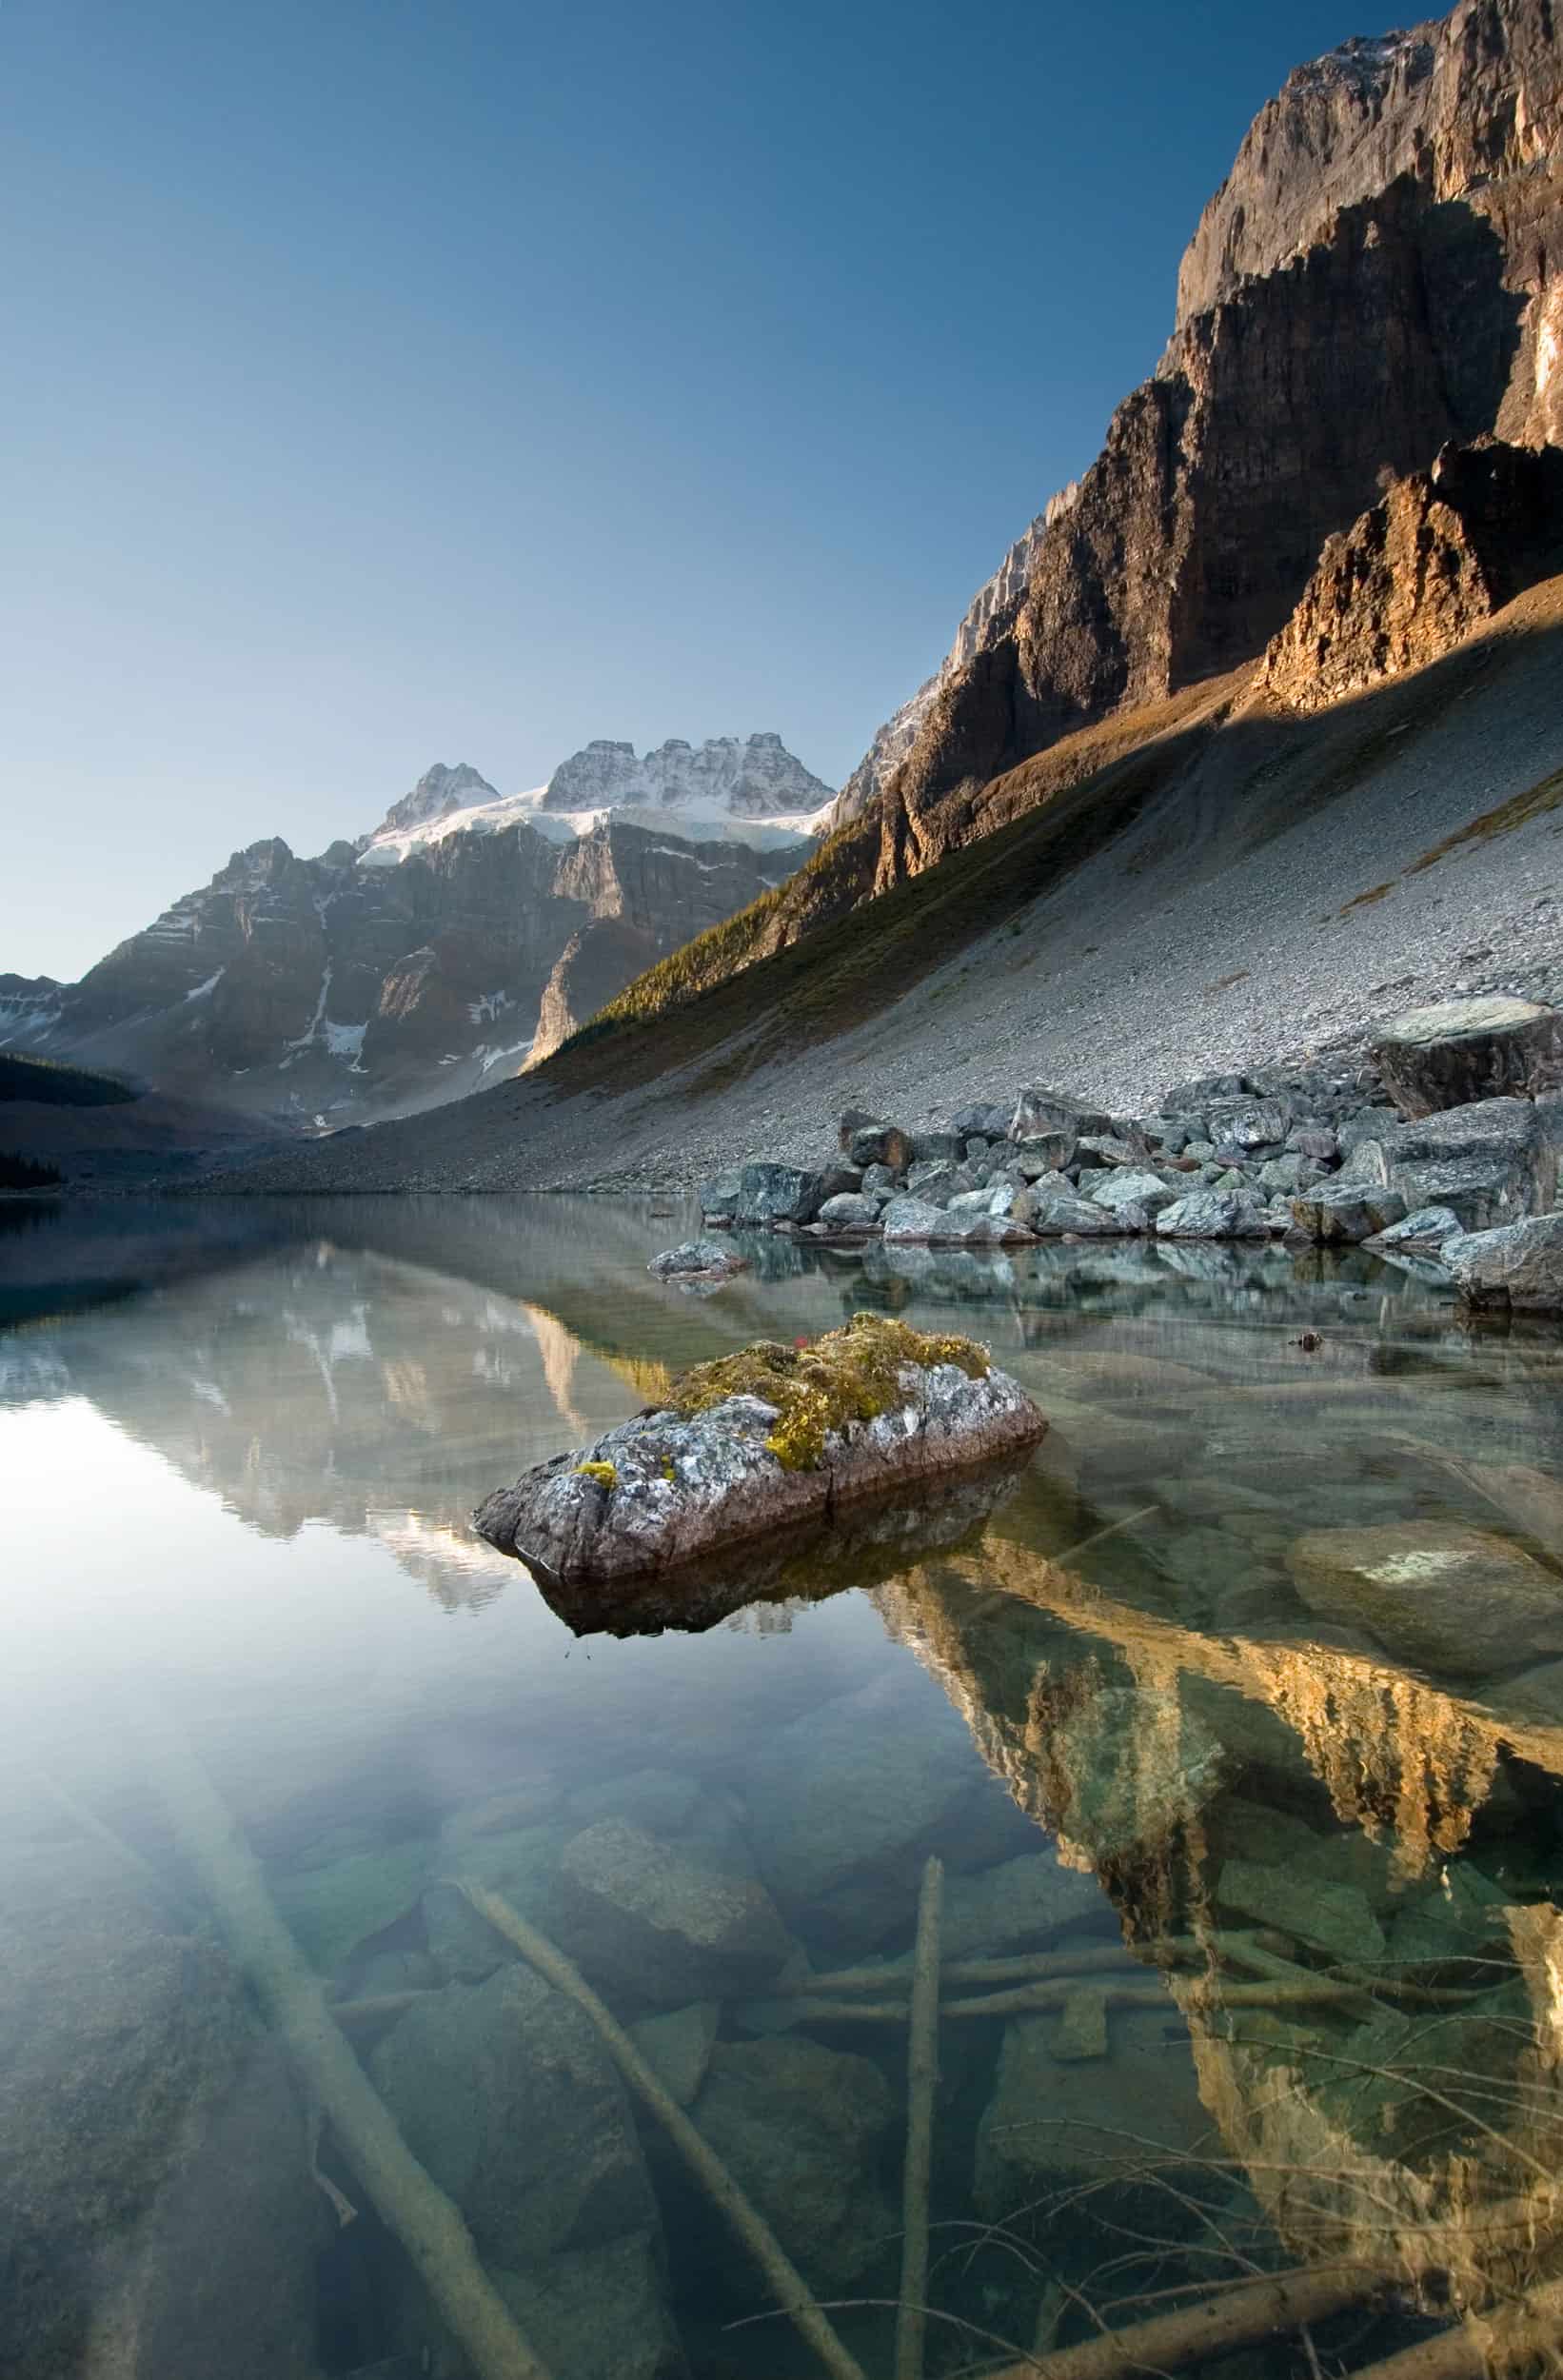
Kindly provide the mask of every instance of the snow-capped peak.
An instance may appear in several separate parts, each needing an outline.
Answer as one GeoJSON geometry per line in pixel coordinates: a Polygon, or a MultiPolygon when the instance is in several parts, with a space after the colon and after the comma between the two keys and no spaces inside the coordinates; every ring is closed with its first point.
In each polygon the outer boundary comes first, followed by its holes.
{"type": "Polygon", "coordinates": [[[502,796],[472,767],[434,765],[359,846],[360,865],[389,866],[457,833],[492,833],[524,823],[557,843],[589,833],[609,817],[633,824],[659,826],[691,842],[730,841],[767,850],[821,832],[834,800],[831,789],[808,771],[773,733],[711,739],[697,748],[676,738],[640,759],[630,744],[596,740],[560,766],[546,786],[502,796]]]}

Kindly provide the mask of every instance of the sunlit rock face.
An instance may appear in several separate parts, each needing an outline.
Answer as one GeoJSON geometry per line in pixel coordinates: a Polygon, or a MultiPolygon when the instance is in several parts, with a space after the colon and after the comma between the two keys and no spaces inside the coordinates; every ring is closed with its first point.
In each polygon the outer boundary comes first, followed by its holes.
{"type": "Polygon", "coordinates": [[[1328,612],[1346,587],[1363,619],[1333,639],[1336,680],[1362,679],[1375,610],[1388,658],[1425,658],[1482,617],[1533,529],[1515,513],[1507,531],[1450,530],[1454,581],[1432,578],[1416,623],[1395,616],[1416,601],[1415,585],[1385,591],[1384,565],[1415,515],[1443,530],[1415,486],[1381,529],[1361,524],[1392,478],[1431,472],[1442,447],[1491,434],[1522,448],[1563,443],[1563,46],[1550,0],[1465,0],[1442,22],[1344,47],[1296,70],[1255,121],[1228,178],[1207,208],[1182,264],[1174,333],[1156,374],[1118,407],[1099,459],[1025,531],[959,632],[948,661],[882,727],[841,797],[841,819],[879,802],[883,819],[877,888],[919,870],[960,842],[966,803],[984,783],[1081,725],[1255,660],[1285,628],[1329,539],[1355,541],[1328,569],[1312,609],[1328,612]]]}

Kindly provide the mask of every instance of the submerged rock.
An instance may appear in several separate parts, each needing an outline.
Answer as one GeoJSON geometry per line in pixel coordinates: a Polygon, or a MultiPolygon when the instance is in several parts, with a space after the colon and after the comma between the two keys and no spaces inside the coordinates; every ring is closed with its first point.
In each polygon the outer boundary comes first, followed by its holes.
{"type": "Polygon", "coordinates": [[[1173,2164],[1208,2146],[1212,2126],[1197,2092],[1188,2040],[1181,2032],[1177,2007],[1169,1995],[1165,2008],[1125,2008],[1110,2013],[1106,2056],[1058,2055],[1056,2014],[1013,2019],[1006,2025],[995,2090],[979,2126],[974,2191],[978,2211],[987,2220],[1002,2220],[1032,2209],[1045,2224],[1048,2199],[1062,2187],[1118,2175],[1133,2181],[1157,2163],[1158,2149],[1173,2164]]]}
{"type": "Polygon", "coordinates": [[[1367,1628],[1387,1649],[1416,1664],[1454,1678],[1480,1677],[1537,1654],[1563,1652],[1563,1582],[1514,1542],[1494,1533],[1453,1522],[1427,1520],[1313,1531],[1295,1541],[1286,1558],[1302,1601],[1325,1618],[1367,1628]]]}
{"type": "Polygon", "coordinates": [[[213,1940],[183,1931],[109,1854],[91,1844],[54,1842],[10,1850],[0,1862],[0,2367],[10,2380],[111,2373],[119,2380],[310,2380],[314,2370],[314,2263],[332,2224],[311,2177],[306,2115],[275,2040],[257,2027],[239,1978],[213,1940]]]}
{"type": "Polygon", "coordinates": [[[370,2073],[416,2155],[459,2206],[485,2258],[508,2270],[531,2266],[559,2250],[593,2247],[655,2226],[657,2217],[638,2138],[620,2075],[587,2017],[527,1966],[510,1963],[479,1986],[454,1984],[413,2008],[371,2053],[370,2073]]]}
{"type": "Polygon", "coordinates": [[[622,1423],[583,1453],[560,1456],[488,1497],[474,1517],[480,1535],[551,1577],[611,1580],[674,1568],[723,1546],[834,1514],[838,1508],[1032,1445],[1047,1425],[1025,1392],[971,1340],[925,1336],[884,1317],[860,1315],[803,1350],[764,1341],[682,1376],[668,1404],[622,1423]]]}
{"type": "Polygon", "coordinates": [[[821,2291],[848,2284],[870,2269],[900,2223],[880,2181],[880,2163],[895,2119],[895,2099],[881,2073],[868,2058],[791,2036],[717,2046],[692,2116],[696,2126],[765,2215],[810,2284],[821,2291]]]}
{"type": "Polygon", "coordinates": [[[592,1979],[607,1990],[672,2005],[759,1991],[780,1972],[795,1947],[767,1892],[753,1878],[718,1872],[623,1818],[611,1816],[588,1828],[566,1844],[560,1862],[557,1892],[574,1954],[592,1979]]]}

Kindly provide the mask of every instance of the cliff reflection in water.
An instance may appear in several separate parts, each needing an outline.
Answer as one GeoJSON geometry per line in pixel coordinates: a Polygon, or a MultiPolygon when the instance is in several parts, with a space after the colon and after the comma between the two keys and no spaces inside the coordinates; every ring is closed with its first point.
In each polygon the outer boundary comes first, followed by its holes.
{"type": "MultiPolygon", "coordinates": [[[[1070,2148],[1050,2085],[1057,2018],[1013,2016],[988,2130],[984,2211],[1031,2236],[1058,2209],[1058,2175],[1159,2185],[1162,2223],[1182,2233],[1192,2194],[1208,2210],[1212,2175],[1245,2182],[1255,2210],[1299,2260],[1351,2259],[1409,2289],[1425,2307],[1490,2307],[1563,2271],[1563,1922],[1555,1906],[1563,1718],[1542,1715],[1533,1673],[1474,1700],[1356,1645],[1317,1636],[1222,1636],[1201,1633],[1035,1551],[1015,1506],[998,1516],[978,1557],[946,1556],[875,1594],[886,1626],[942,1685],[988,1763],[1070,1862],[1098,1875],[1119,1914],[1128,1957],[1167,1967],[1166,1989],[1187,2027],[1198,2109],[1167,2092],[1138,2114],[1110,2088],[1078,2119],[1090,2143],[1070,2148]]],[[[1217,2191],[1236,2271],[1248,2246],[1231,2192],[1217,2191]]]]}

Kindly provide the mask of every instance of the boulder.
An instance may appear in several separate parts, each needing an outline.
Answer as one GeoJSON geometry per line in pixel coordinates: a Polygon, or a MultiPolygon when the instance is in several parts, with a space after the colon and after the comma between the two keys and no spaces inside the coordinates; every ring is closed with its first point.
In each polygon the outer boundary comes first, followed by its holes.
{"type": "Polygon", "coordinates": [[[722,1242],[709,1238],[702,1238],[663,1252],[649,1260],[646,1270],[658,1279],[687,1277],[707,1279],[723,1278],[745,1269],[746,1260],[722,1242]]]}
{"type": "Polygon", "coordinates": [[[1044,1194],[1035,1199],[1031,1228],[1037,1236],[1053,1237],[1071,1235],[1099,1237],[1119,1235],[1125,1228],[1124,1220],[1111,1207],[1075,1194],[1072,1188],[1063,1193],[1044,1194]]]}
{"type": "Polygon", "coordinates": [[[523,2331],[549,2370],[575,2380],[686,2380],[688,2366],[662,2291],[655,2233],[642,2231],[596,2248],[558,2253],[529,2271],[495,2269],[493,2279],[523,2331]]]}
{"type": "Polygon", "coordinates": [[[944,1210],[924,1200],[908,1196],[894,1197],[880,1211],[880,1224],[885,1240],[893,1242],[926,1242],[937,1235],[944,1219],[944,1210]]]}
{"type": "Polygon", "coordinates": [[[924,1132],[912,1135],[910,1144],[912,1164],[958,1164],[963,1153],[964,1135],[952,1130],[924,1132]]]}
{"type": "Polygon", "coordinates": [[[802,1349],[763,1341],[681,1376],[669,1403],[619,1424],[584,1451],[557,1456],[489,1497],[473,1517],[480,1536],[556,1581],[602,1583],[644,1577],[756,1537],[1037,1443],[1047,1425],[1027,1394],[973,1341],[924,1336],[889,1318],[863,1313],[802,1349]]]}
{"type": "Polygon", "coordinates": [[[1222,1864],[1216,1888],[1216,1900],[1227,1909],[1264,1927],[1276,1928],[1334,1959],[1363,1964],[1383,1958],[1386,1939],[1364,1893],[1355,1885],[1321,1877],[1316,1872],[1300,1873],[1294,1862],[1276,1864],[1242,1858],[1229,1858],[1222,1864]]]}
{"type": "Polygon", "coordinates": [[[434,1844],[421,1837],[379,1849],[364,1852],[313,1868],[279,1874],[272,1882],[277,1907],[311,1964],[323,1974],[334,1973],[358,1945],[393,1924],[415,1905],[434,1859],[434,1844]]]}
{"type": "Polygon", "coordinates": [[[884,1164],[897,1174],[904,1171],[912,1159],[912,1138],[899,1126],[879,1119],[855,1128],[844,1149],[850,1163],[862,1169],[874,1164],[884,1164]]]}
{"type": "Polygon", "coordinates": [[[730,1167],[700,1183],[697,1195],[702,1216],[707,1220],[732,1221],[736,1219],[742,1185],[742,1167],[730,1167]]]}
{"type": "Polygon", "coordinates": [[[1229,1146],[1243,1154],[1284,1146],[1294,1117],[1289,1101],[1239,1099],[1237,1101],[1211,1101],[1205,1111],[1208,1135],[1218,1146],[1229,1146]]]}
{"type": "Polygon", "coordinates": [[[656,2228],[657,2215],[623,2080],[587,2016],[526,1965],[512,1962],[477,1986],[454,1984],[414,2006],[369,2053],[369,2072],[417,2157],[458,2205],[486,2263],[529,2267],[559,2250],[584,2249],[656,2228]]]}
{"type": "Polygon", "coordinates": [[[1040,1086],[1022,1091],[1003,1129],[1011,1140],[1019,1142],[1046,1135],[1068,1132],[1076,1139],[1087,1134],[1111,1134],[1114,1121],[1107,1114],[1065,1094],[1053,1092],[1040,1086]]]}
{"type": "Polygon", "coordinates": [[[1382,1140],[1388,1182],[1404,1196],[1407,1209],[1444,1203],[1454,1209],[1467,1231],[1482,1231],[1551,1210],[1557,1188],[1559,1143],[1557,1121],[1550,1106],[1507,1097],[1436,1114],[1392,1129],[1382,1140]]]}
{"type": "Polygon", "coordinates": [[[969,1795],[979,1775],[964,1725],[948,1706],[912,1696],[889,1676],[857,1693],[833,1698],[778,1731],[758,1746],[739,1777],[748,1809],[750,1837],[762,1875],[783,1908],[804,1917],[829,1894],[842,1888],[855,1892],[893,1871],[900,1898],[914,1904],[921,1865],[937,1831],[969,1795]]]}
{"type": "Polygon", "coordinates": [[[1386,1230],[1403,1217],[1406,1202],[1399,1192],[1355,1184],[1341,1187],[1333,1183],[1303,1196],[1294,1197],[1289,1202],[1289,1216],[1296,1231],[1321,1245],[1355,1244],[1386,1230]]]}
{"type": "Polygon", "coordinates": [[[1094,1874],[1068,1868],[1050,1851],[1026,1853],[973,1874],[949,1875],[945,1880],[941,1924],[941,1954],[947,1958],[1000,1954],[1048,1939],[1072,1926],[1094,1930],[1114,1920],[1113,1907],[1094,1874]]]}
{"type": "Polygon", "coordinates": [[[817,1172],[769,1161],[750,1161],[742,1168],[734,1218],[739,1224],[768,1225],[782,1222],[804,1224],[816,1219],[825,1189],[824,1176],[817,1172]]]}
{"type": "Polygon", "coordinates": [[[1090,1194],[1093,1202],[1118,1212],[1133,1206],[1154,1214],[1174,1203],[1178,1195],[1157,1174],[1146,1169],[1129,1166],[1114,1169],[1090,1194]]]}
{"type": "Polygon", "coordinates": [[[1489,996],[1455,1000],[1408,1012],[1388,1023],[1375,1042],[1373,1054],[1391,1098],[1404,1116],[1417,1118],[1512,1093],[1531,1093],[1554,1087],[1563,1078],[1563,1014],[1515,997],[1489,996]]]}
{"type": "Polygon", "coordinates": [[[130,1877],[124,1863],[95,1844],[57,1840],[7,1848],[0,1855],[0,2362],[9,2380],[62,2380],[68,2373],[137,2380],[309,2380],[316,2370],[314,2263],[333,2226],[310,2172],[307,2117],[275,2041],[255,2024],[241,1981],[210,1936],[188,1933],[130,1877]]]}
{"type": "Polygon", "coordinates": [[[1462,1301],[1476,1309],[1563,1313],[1563,1214],[1552,1214],[1443,1240],[1442,1253],[1462,1301]]]}
{"type": "Polygon", "coordinates": [[[1312,1531],[1293,1541],[1286,1561],[1302,1601],[1325,1619],[1366,1629],[1392,1653],[1420,1667],[1455,1679],[1481,1677],[1533,1655],[1563,1653],[1563,1582],[1514,1542],[1496,1534],[1452,1521],[1419,1520],[1312,1531]]]}
{"type": "Polygon", "coordinates": [[[1036,1134],[1016,1142],[1012,1165],[1023,1180],[1034,1181],[1053,1172],[1063,1173],[1074,1160],[1077,1143],[1073,1132],[1066,1130],[1036,1134]]]}
{"type": "Polygon", "coordinates": [[[622,1817],[609,1817],[588,1827],[565,1845],[560,1862],[555,1894],[574,1954],[592,1981],[607,1992],[671,2006],[758,1992],[781,1971],[795,1947],[769,1895],[758,1880],[714,1870],[622,1817]]]}
{"type": "Polygon", "coordinates": [[[718,2001],[705,2000],[643,2019],[628,2029],[634,2043],[680,2107],[691,2106],[703,2082],[720,2027],[722,2010],[718,2001]]]}
{"type": "Polygon", "coordinates": [[[880,1210],[878,1199],[869,1193],[841,1193],[825,1200],[820,1210],[817,1221],[831,1231],[864,1231],[877,1229],[880,1210]]]}
{"type": "Polygon", "coordinates": [[[1251,1190],[1224,1190],[1203,1186],[1172,1202],[1156,1216],[1155,1226],[1157,1238],[1217,1239],[1221,1238],[1268,1237],[1270,1226],[1263,1205],[1251,1190]]]}
{"type": "Polygon", "coordinates": [[[896,2099],[879,2068],[864,2056],[830,2049],[796,2035],[715,2046],[707,2076],[692,2112],[697,2129],[764,2214],[811,2286],[821,2293],[840,2290],[860,2277],[881,2256],[900,2221],[881,2185],[880,2167],[897,2120],[896,2099]]]}
{"type": "Polygon", "coordinates": [[[1453,1210],[1443,1206],[1419,1207],[1386,1228],[1377,1237],[1377,1243],[1386,1250],[1413,1253],[1437,1249],[1446,1241],[1460,1235],[1461,1226],[1453,1210]]]}
{"type": "Polygon", "coordinates": [[[1165,2008],[1129,2008],[1110,2012],[1107,2055],[1085,2062],[1055,2054],[1056,2015],[1015,2018],[1006,2024],[994,2091],[978,2127],[974,2198],[981,2217],[998,2222],[1046,2204],[1068,2186],[1143,2175],[1160,2149],[1175,2165],[1209,2148],[1213,2124],[1198,2096],[1189,2042],[1180,2034],[1176,2006],[1169,1997],[1165,2008]]]}
{"type": "Polygon", "coordinates": [[[907,1193],[931,1204],[943,1204],[953,1194],[967,1186],[960,1177],[958,1163],[948,1160],[939,1160],[913,1163],[908,1169],[906,1180],[907,1193]]]}
{"type": "Polygon", "coordinates": [[[951,1131],[963,1143],[974,1135],[990,1140],[1002,1139],[1007,1135],[1014,1111],[1014,1102],[988,1102],[979,1101],[962,1108],[951,1120],[951,1131]]]}

